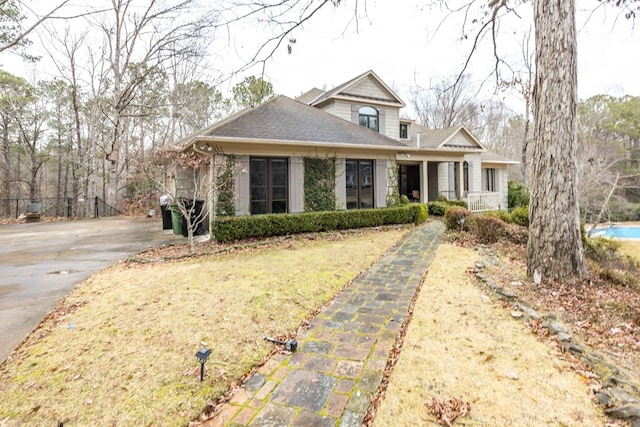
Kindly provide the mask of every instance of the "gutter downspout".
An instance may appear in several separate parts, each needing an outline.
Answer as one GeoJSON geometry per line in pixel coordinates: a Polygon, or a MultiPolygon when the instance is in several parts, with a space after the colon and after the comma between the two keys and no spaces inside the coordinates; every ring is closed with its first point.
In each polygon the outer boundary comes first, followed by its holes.
{"type": "Polygon", "coordinates": [[[213,190],[214,188],[213,183],[215,168],[215,151],[212,147],[207,144],[207,150],[205,151],[199,148],[195,141],[192,145],[195,152],[205,155],[210,157],[209,174],[209,191],[213,191],[213,197],[206,197],[207,205],[207,213],[209,221],[209,224],[207,237],[207,241],[211,241],[213,236],[212,235],[212,224],[214,217],[215,212],[214,208],[217,197],[217,192],[213,190]]]}

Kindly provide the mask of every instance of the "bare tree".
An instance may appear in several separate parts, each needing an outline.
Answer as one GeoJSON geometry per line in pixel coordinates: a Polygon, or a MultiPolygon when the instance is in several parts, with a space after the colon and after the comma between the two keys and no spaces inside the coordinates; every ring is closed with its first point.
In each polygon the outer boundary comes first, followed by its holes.
{"type": "Polygon", "coordinates": [[[173,57],[180,56],[185,60],[200,53],[198,39],[206,36],[211,25],[210,21],[204,17],[185,19],[193,14],[194,0],[163,1],[155,0],[151,1],[141,8],[131,0],[111,0],[110,18],[103,16],[93,23],[101,30],[106,41],[106,50],[105,55],[108,60],[111,98],[107,109],[102,112],[108,117],[112,129],[110,140],[105,147],[107,190],[107,202],[115,204],[120,186],[119,172],[124,168],[122,156],[126,147],[125,137],[129,123],[130,108],[142,83],[148,78],[161,71],[163,66],[173,57]]]}
{"type": "MultiPolygon", "coordinates": [[[[138,171],[146,177],[163,194],[169,196],[173,209],[176,209],[186,225],[188,244],[191,253],[195,252],[195,235],[204,233],[205,223],[208,219],[209,226],[213,224],[218,214],[229,215],[234,213],[227,211],[234,207],[222,206],[227,202],[233,206],[233,189],[234,177],[241,173],[247,173],[235,161],[235,157],[212,149],[212,151],[197,152],[193,151],[176,152],[171,150],[162,150],[158,152],[154,164],[144,163],[137,163],[138,171]],[[162,174],[169,171],[169,177],[162,174]],[[161,165],[159,171],[157,165],[161,165]]],[[[211,229],[208,238],[213,238],[211,229]]]]}
{"type": "Polygon", "coordinates": [[[501,81],[499,86],[506,89],[513,89],[522,98],[524,106],[523,125],[523,129],[521,140],[519,158],[520,156],[521,179],[526,185],[528,182],[527,170],[530,159],[529,157],[531,137],[531,127],[534,85],[535,81],[535,56],[531,44],[531,31],[526,31],[520,44],[521,60],[521,66],[517,69],[509,68],[511,72],[511,77],[507,78],[501,75],[501,81]]]}
{"type": "Polygon", "coordinates": [[[26,17],[20,7],[21,2],[14,0],[0,0],[0,21],[4,24],[0,33],[0,53],[4,51],[13,49],[21,45],[24,45],[28,37],[33,31],[47,20],[55,17],[56,12],[60,11],[70,0],[65,0],[61,1],[42,15],[36,15],[35,22],[31,23],[28,27],[24,28],[21,23],[26,17]]]}
{"type": "Polygon", "coordinates": [[[466,75],[459,79],[455,77],[441,80],[434,83],[427,89],[416,87],[411,91],[411,103],[418,117],[418,122],[432,129],[445,128],[462,124],[467,126],[480,114],[481,106],[476,101],[478,92],[471,86],[471,82],[466,75]]]}

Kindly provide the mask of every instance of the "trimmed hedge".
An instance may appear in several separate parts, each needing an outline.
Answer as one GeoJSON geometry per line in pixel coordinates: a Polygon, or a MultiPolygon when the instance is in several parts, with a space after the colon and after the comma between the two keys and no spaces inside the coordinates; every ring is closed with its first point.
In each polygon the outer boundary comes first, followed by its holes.
{"type": "Polygon", "coordinates": [[[450,206],[445,202],[435,201],[437,202],[430,202],[427,204],[428,208],[429,215],[436,216],[444,216],[446,209],[450,206]]]}
{"type": "Polygon", "coordinates": [[[456,207],[461,207],[467,209],[468,207],[466,202],[461,200],[453,200],[449,201],[443,196],[439,196],[437,201],[427,203],[429,215],[438,216],[444,216],[447,209],[453,206],[456,207]],[[444,198],[444,200],[440,199],[444,198]]]}
{"type": "Polygon", "coordinates": [[[424,222],[428,216],[428,209],[424,204],[413,203],[393,208],[311,212],[292,214],[274,214],[221,218],[216,219],[211,226],[214,239],[219,242],[226,242],[252,238],[262,238],[308,232],[317,232],[397,224],[413,223],[418,224],[424,222]]]}

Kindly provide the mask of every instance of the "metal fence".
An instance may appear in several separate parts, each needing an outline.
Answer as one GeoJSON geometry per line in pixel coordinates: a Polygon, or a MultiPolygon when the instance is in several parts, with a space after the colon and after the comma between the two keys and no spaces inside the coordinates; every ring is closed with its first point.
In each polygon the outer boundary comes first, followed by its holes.
{"type": "MultiPolygon", "coordinates": [[[[36,201],[40,204],[40,215],[47,217],[81,218],[100,217],[117,216],[121,214],[119,210],[109,205],[97,196],[93,198],[41,198],[36,201]]],[[[27,213],[33,200],[22,198],[0,199],[0,218],[18,218],[23,214],[27,213]]]]}

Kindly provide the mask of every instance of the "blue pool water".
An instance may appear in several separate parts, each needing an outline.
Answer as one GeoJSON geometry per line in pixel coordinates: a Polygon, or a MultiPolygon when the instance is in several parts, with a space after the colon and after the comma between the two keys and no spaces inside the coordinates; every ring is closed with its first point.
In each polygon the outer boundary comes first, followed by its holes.
{"type": "Polygon", "coordinates": [[[594,236],[608,237],[619,238],[625,238],[640,239],[640,226],[613,226],[605,228],[598,229],[594,232],[594,236]]]}

